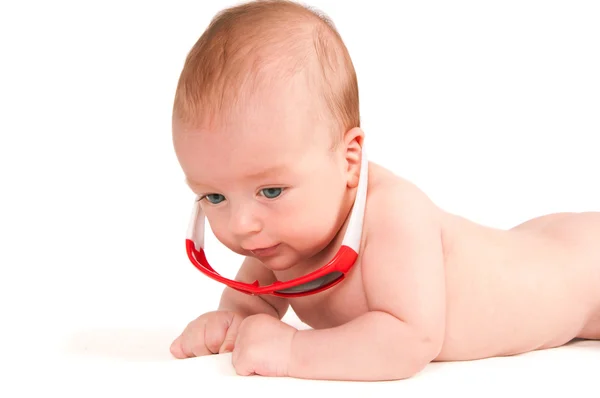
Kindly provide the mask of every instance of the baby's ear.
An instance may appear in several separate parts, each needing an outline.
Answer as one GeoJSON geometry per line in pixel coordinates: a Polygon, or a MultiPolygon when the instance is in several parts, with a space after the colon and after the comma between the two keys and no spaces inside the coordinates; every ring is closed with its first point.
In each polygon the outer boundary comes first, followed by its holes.
{"type": "Polygon", "coordinates": [[[346,132],[344,136],[344,157],[346,161],[346,171],[348,179],[348,186],[351,188],[355,188],[358,184],[362,158],[362,149],[364,138],[364,133],[361,128],[356,127],[346,132]]]}

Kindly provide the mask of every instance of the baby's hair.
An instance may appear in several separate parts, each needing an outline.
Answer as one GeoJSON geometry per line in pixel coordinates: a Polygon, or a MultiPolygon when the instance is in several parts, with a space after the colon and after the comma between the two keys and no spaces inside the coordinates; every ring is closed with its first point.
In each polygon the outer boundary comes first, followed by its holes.
{"type": "Polygon", "coordinates": [[[312,8],[288,0],[259,0],[236,5],[218,13],[187,55],[178,83],[174,100],[173,117],[186,124],[210,123],[216,119],[221,119],[238,106],[248,103],[260,88],[270,87],[272,82],[288,80],[302,71],[306,71],[307,83],[312,91],[321,96],[325,110],[318,116],[333,121],[331,128],[337,130],[335,136],[341,137],[341,133],[360,125],[358,88],[355,70],[347,49],[332,21],[324,14],[312,8]]]}

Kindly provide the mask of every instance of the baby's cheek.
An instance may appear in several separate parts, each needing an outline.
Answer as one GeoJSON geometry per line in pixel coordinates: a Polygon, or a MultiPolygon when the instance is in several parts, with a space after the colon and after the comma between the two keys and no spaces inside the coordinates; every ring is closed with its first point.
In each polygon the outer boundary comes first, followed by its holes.
{"type": "Polygon", "coordinates": [[[208,234],[212,230],[212,233],[219,242],[231,250],[240,250],[236,246],[230,234],[227,229],[227,224],[219,222],[213,219],[210,225],[210,231],[207,224],[206,232],[204,232],[208,234]]]}
{"type": "Polygon", "coordinates": [[[294,241],[299,246],[306,248],[312,248],[316,246],[321,246],[332,238],[331,233],[333,226],[333,224],[329,217],[325,218],[322,215],[318,214],[314,217],[305,217],[299,218],[292,223],[288,223],[288,235],[289,239],[294,241]]]}

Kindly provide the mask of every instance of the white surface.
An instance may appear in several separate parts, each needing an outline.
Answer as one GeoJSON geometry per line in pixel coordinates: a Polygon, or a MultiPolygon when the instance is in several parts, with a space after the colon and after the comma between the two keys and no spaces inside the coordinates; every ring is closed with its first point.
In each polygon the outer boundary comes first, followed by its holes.
{"type": "MultiPolygon", "coordinates": [[[[529,393],[582,396],[579,390],[597,392],[600,344],[583,342],[555,350],[467,363],[434,364],[413,380],[390,383],[343,383],[235,377],[226,356],[180,361],[170,359],[168,345],[191,319],[216,306],[221,286],[200,274],[186,259],[184,242],[193,194],[187,188],[171,147],[170,114],[173,91],[184,56],[216,11],[232,2],[40,2],[3,2],[0,9],[0,299],[2,314],[0,332],[0,397],[36,396],[208,396],[208,386],[241,396],[257,396],[278,389],[288,396],[350,395],[427,396],[456,392],[469,396],[525,396],[529,393]]],[[[320,0],[312,3],[333,17],[353,55],[359,76],[363,122],[369,141],[369,157],[418,184],[443,208],[485,224],[509,227],[531,217],[554,211],[600,210],[598,135],[600,131],[600,52],[600,6],[596,1],[560,2],[406,2],[390,11],[388,1],[346,2],[320,0]]],[[[240,259],[219,246],[207,228],[206,242],[209,261],[226,276],[233,277],[240,259]]]]}
{"type": "Polygon", "coordinates": [[[245,377],[237,376],[230,364],[231,354],[172,361],[162,348],[171,338],[169,331],[149,327],[134,329],[119,328],[81,330],[68,339],[65,351],[57,357],[29,360],[33,368],[21,374],[17,379],[23,382],[24,391],[56,392],[64,396],[180,396],[206,396],[206,391],[216,388],[219,394],[230,393],[253,397],[264,396],[266,392],[279,391],[290,397],[354,395],[367,397],[406,394],[410,396],[430,396],[454,392],[469,397],[513,395],[517,396],[542,395],[558,396],[577,395],[582,390],[589,394],[597,390],[597,380],[600,363],[600,345],[596,342],[580,342],[553,350],[529,353],[518,357],[496,358],[469,362],[432,364],[420,374],[411,379],[400,381],[370,383],[304,380],[284,378],[245,377]]]}

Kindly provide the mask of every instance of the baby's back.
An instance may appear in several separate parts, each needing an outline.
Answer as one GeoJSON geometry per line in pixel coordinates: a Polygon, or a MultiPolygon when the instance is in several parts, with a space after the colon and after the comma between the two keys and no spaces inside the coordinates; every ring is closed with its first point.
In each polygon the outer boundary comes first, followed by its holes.
{"type": "Polygon", "coordinates": [[[600,213],[549,215],[535,219],[507,231],[482,226],[457,216],[446,214],[443,232],[446,256],[447,306],[446,339],[438,360],[468,359],[513,354],[561,345],[576,337],[600,338],[600,243],[592,241],[600,236],[600,213]]]}

